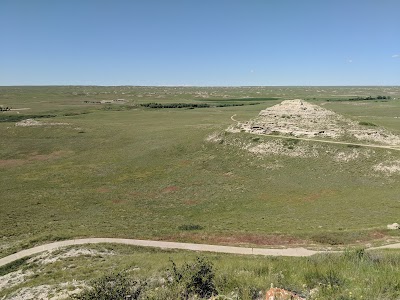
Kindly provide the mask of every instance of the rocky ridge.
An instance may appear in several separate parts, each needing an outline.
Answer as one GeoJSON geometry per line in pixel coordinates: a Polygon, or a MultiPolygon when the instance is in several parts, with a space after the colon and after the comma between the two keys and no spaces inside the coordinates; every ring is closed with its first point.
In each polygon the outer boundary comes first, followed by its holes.
{"type": "Polygon", "coordinates": [[[362,125],[352,120],[346,118],[334,112],[314,104],[312,104],[300,99],[286,100],[278,104],[261,111],[257,117],[249,121],[243,123],[239,122],[235,125],[228,128],[228,131],[234,132],[243,131],[254,134],[267,135],[281,135],[306,138],[325,138],[338,140],[343,138],[359,140],[393,146],[400,145],[400,137],[391,133],[383,128],[366,126],[362,125]]]}

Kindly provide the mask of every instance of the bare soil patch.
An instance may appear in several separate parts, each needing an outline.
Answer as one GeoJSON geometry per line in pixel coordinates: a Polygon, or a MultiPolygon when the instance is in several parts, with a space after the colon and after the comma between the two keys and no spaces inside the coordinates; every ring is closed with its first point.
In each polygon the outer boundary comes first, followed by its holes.
{"type": "Polygon", "coordinates": [[[374,166],[373,167],[374,170],[380,172],[385,173],[383,174],[389,175],[400,174],[400,160],[396,160],[392,161],[388,161],[382,162],[374,166]]]}
{"type": "MultiPolygon", "coordinates": [[[[30,299],[69,299],[70,296],[79,292],[87,285],[82,281],[74,281],[51,285],[43,285],[32,287],[23,287],[8,295],[1,299],[23,300],[30,299]]],[[[90,257],[102,257],[116,254],[114,252],[107,250],[98,250],[87,248],[70,248],[72,249],[67,249],[47,251],[31,258],[26,262],[29,264],[46,265],[50,264],[73,257],[83,256],[90,257]]],[[[12,272],[0,277],[0,289],[9,289],[19,285],[25,283],[35,277],[35,274],[43,272],[40,268],[34,272],[30,270],[20,270],[12,272]]]]}
{"type": "Polygon", "coordinates": [[[111,192],[111,189],[103,187],[101,187],[95,190],[99,193],[107,193],[111,192]]]}
{"type": "Polygon", "coordinates": [[[38,121],[34,119],[25,119],[27,120],[23,120],[16,123],[15,126],[23,127],[40,126],[52,126],[65,125],[71,125],[70,123],[52,122],[46,122],[38,121]]]}
{"type": "Polygon", "coordinates": [[[69,299],[71,296],[80,292],[87,286],[84,282],[78,281],[68,282],[55,285],[42,285],[34,287],[25,287],[18,290],[5,299],[10,300],[39,300],[37,299],[46,300],[54,300],[69,299]]]}
{"type": "Polygon", "coordinates": [[[58,150],[60,151],[55,151],[48,154],[37,154],[36,152],[31,154],[28,158],[28,160],[33,161],[44,161],[56,159],[60,158],[74,152],[70,151],[58,150]]]}
{"type": "Polygon", "coordinates": [[[292,198],[296,201],[307,202],[313,202],[322,198],[336,194],[336,191],[327,189],[328,190],[323,190],[318,192],[307,194],[300,196],[299,196],[292,198]]]}
{"type": "MultiPolygon", "coordinates": [[[[205,140],[208,142],[218,143],[222,143],[223,142],[223,138],[220,132],[215,132],[207,136],[205,140]]],[[[237,131],[240,132],[240,130],[237,131]]]]}
{"type": "Polygon", "coordinates": [[[180,188],[176,186],[167,186],[169,187],[165,187],[162,191],[164,193],[170,193],[178,191],[180,188]]]}
{"type": "Polygon", "coordinates": [[[18,111],[29,110],[32,108],[20,108],[16,109],[9,109],[12,111],[18,111]]]}
{"type": "Polygon", "coordinates": [[[57,261],[73,257],[84,256],[92,256],[90,257],[99,256],[105,256],[114,255],[114,252],[105,250],[101,251],[87,248],[72,248],[72,249],[60,251],[48,251],[34,257],[28,260],[28,263],[38,263],[44,265],[56,262],[57,261]]]}
{"type": "Polygon", "coordinates": [[[116,199],[112,200],[112,203],[115,204],[122,204],[128,202],[126,200],[116,199]]]}
{"type": "Polygon", "coordinates": [[[10,288],[14,286],[24,282],[29,276],[33,275],[33,272],[28,270],[27,271],[19,270],[18,271],[12,272],[0,277],[0,290],[6,288],[10,288]]]}
{"type": "Polygon", "coordinates": [[[336,153],[333,157],[334,160],[338,162],[347,162],[352,161],[358,159],[362,157],[366,158],[370,157],[370,156],[373,151],[372,151],[369,149],[352,149],[348,151],[340,151],[336,153]]]}
{"type": "Polygon", "coordinates": [[[48,154],[39,154],[36,152],[29,154],[26,158],[22,159],[12,159],[0,160],[0,168],[3,167],[5,168],[10,167],[14,167],[18,166],[37,161],[46,161],[58,159],[70,154],[74,152],[70,151],[65,151],[61,150],[59,151],[55,151],[48,154]]]}
{"type": "Polygon", "coordinates": [[[200,201],[191,199],[187,199],[189,200],[185,200],[184,203],[184,204],[188,206],[192,206],[196,205],[200,203],[200,201]]]}
{"type": "Polygon", "coordinates": [[[26,161],[22,159],[7,159],[5,160],[0,160],[0,168],[3,167],[5,168],[10,167],[14,167],[18,166],[23,165],[26,161]]]}

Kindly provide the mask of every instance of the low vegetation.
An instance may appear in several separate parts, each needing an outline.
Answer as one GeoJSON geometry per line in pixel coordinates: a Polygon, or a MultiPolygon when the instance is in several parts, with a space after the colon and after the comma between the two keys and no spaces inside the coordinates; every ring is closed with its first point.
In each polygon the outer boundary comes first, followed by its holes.
{"type": "Polygon", "coordinates": [[[363,97],[359,96],[351,98],[345,99],[327,99],[328,102],[333,101],[362,101],[379,100],[390,100],[393,98],[390,96],[381,96],[379,95],[375,97],[369,96],[363,97]]]}
{"type": "MultiPolygon", "coordinates": [[[[322,254],[306,258],[246,256],[210,253],[201,255],[191,252],[153,249],[118,245],[91,245],[93,256],[83,255],[61,259],[41,265],[40,260],[22,261],[5,272],[0,268],[1,275],[15,271],[16,266],[27,274],[25,280],[9,288],[3,288],[0,292],[0,297],[7,299],[18,294],[25,288],[32,288],[32,294],[36,285],[46,283],[54,287],[47,292],[53,296],[58,293],[60,284],[74,281],[82,283],[80,289],[70,290],[72,299],[124,299],[128,294],[133,299],[208,299],[212,294],[220,299],[265,299],[265,293],[272,286],[292,291],[309,299],[342,299],[391,300],[400,298],[399,278],[400,257],[398,252],[388,251],[366,251],[362,249],[349,250],[336,254],[322,254]],[[110,253],[114,254],[105,256],[97,253],[110,253]]],[[[57,255],[62,255],[67,252],[71,253],[71,249],[65,249],[57,255]]]]}
{"type": "MultiPolygon", "coordinates": [[[[233,272],[228,274],[226,270],[215,269],[211,263],[203,257],[197,257],[194,261],[185,263],[179,268],[173,261],[171,267],[148,278],[127,278],[120,275],[106,276],[94,281],[93,286],[75,298],[79,299],[121,299],[128,294],[134,299],[208,299],[212,296],[222,295],[217,299],[263,299],[270,285],[286,289],[309,299],[397,299],[400,295],[399,276],[393,274],[392,270],[400,268],[400,264],[396,256],[365,252],[362,248],[336,255],[323,255],[305,259],[292,260],[294,265],[290,266],[290,260],[280,259],[265,259],[255,268],[249,265],[244,270],[241,262],[235,267],[233,272]],[[113,293],[121,293],[122,290],[126,294],[120,294],[121,298],[105,297],[101,296],[113,293]],[[259,282],[264,277],[264,284],[259,282]],[[358,280],[354,280],[353,276],[357,276],[358,280]],[[154,277],[159,277],[155,282],[154,277]],[[247,274],[246,280],[243,275],[247,274]]],[[[254,262],[258,260],[254,258],[254,262]]]]}
{"type": "Polygon", "coordinates": [[[370,96],[366,97],[359,97],[353,98],[349,98],[349,101],[356,101],[373,100],[387,100],[385,99],[390,100],[391,98],[391,96],[381,96],[379,95],[375,97],[370,96]]]}
{"type": "MultiPolygon", "coordinates": [[[[50,241],[82,237],[116,237],[264,247],[303,246],[339,249],[400,241],[400,231],[387,229],[386,224],[399,223],[398,203],[400,171],[400,151],[354,145],[328,144],[279,138],[282,132],[274,129],[269,137],[242,132],[226,132],[227,127],[256,118],[260,111],[289,99],[308,99],[312,103],[343,116],[369,137],[376,138],[378,132],[400,135],[400,87],[250,87],[227,88],[167,87],[72,87],[0,87],[0,105],[14,109],[0,113],[0,187],[3,192],[0,198],[0,257],[50,241]],[[39,118],[42,124],[54,123],[58,126],[14,126],[18,121],[39,118]],[[368,99],[369,95],[388,95],[392,98],[373,101],[347,101],[355,96],[368,99]],[[112,99],[125,99],[123,103],[97,104],[112,99]],[[180,108],[167,107],[172,104],[185,104],[180,108]],[[168,109],[149,109],[154,104],[168,109]],[[196,105],[208,104],[200,109],[192,109],[196,105]],[[328,102],[332,98],[345,100],[328,102]]],[[[281,258],[251,258],[205,255],[213,266],[215,287],[219,294],[251,300],[272,284],[306,294],[315,288],[328,296],[330,284],[334,293],[331,299],[369,299],[396,299],[396,254],[379,254],[376,260],[369,251],[358,260],[341,255],[320,256],[307,259],[281,258]]],[[[68,281],[100,278],[106,273],[101,264],[122,274],[127,269],[131,279],[142,283],[172,267],[167,264],[170,255],[177,266],[184,266],[184,261],[195,261],[195,256],[177,253],[142,252],[137,257],[91,259],[92,267],[83,259],[58,263],[68,272],[48,266],[37,277],[2,294],[14,292],[19,287],[29,287],[59,280],[68,281]]],[[[296,123],[298,115],[285,113],[285,117],[278,119],[282,124],[296,123]]],[[[346,141],[353,143],[371,143],[346,135],[346,141]]],[[[27,267],[22,262],[6,272],[27,267]]],[[[316,132],[323,139],[327,132],[316,132]]]]}
{"type": "Polygon", "coordinates": [[[183,224],[185,225],[180,225],[178,228],[181,230],[187,230],[185,231],[195,230],[199,230],[204,229],[204,227],[200,225],[196,224],[183,224]]]}
{"type": "Polygon", "coordinates": [[[360,123],[359,121],[359,125],[368,126],[376,127],[377,125],[371,122],[361,121],[360,123]]]}

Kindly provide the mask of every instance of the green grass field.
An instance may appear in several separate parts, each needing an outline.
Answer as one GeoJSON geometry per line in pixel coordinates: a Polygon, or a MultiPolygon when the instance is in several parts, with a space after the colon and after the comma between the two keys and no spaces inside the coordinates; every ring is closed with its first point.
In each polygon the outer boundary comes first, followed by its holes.
{"type": "MultiPolygon", "coordinates": [[[[0,112],[0,190],[0,226],[1,230],[0,257],[18,250],[48,241],[78,237],[117,237],[187,241],[215,244],[248,244],[261,246],[302,245],[317,247],[385,242],[399,240],[399,233],[386,230],[387,223],[399,222],[400,200],[399,172],[389,176],[371,171],[372,166],[384,160],[400,160],[400,152],[378,149],[370,156],[346,162],[332,160],[329,151],[352,151],[347,145],[320,145],[322,154],[316,158],[300,158],[277,155],[258,157],[228,143],[210,143],[205,140],[210,134],[221,132],[233,123],[231,116],[235,114],[237,120],[244,121],[255,117],[259,111],[286,99],[303,98],[360,122],[371,122],[400,135],[400,87],[243,87],[231,88],[157,87],[0,87],[0,105],[26,110],[0,112]],[[69,123],[65,125],[20,127],[13,122],[3,122],[8,116],[29,117],[51,115],[55,117],[35,119],[42,122],[69,123]],[[191,109],[152,109],[139,106],[149,102],[164,103],[209,103],[212,107],[191,109]],[[377,95],[390,95],[392,99],[387,101],[325,101],[377,95]],[[124,104],[99,104],[95,101],[125,99],[124,104]],[[214,107],[215,103],[243,104],[243,106],[214,107]]],[[[241,133],[236,136],[226,134],[225,141],[252,141],[253,135],[241,133]]],[[[312,146],[314,142],[303,141],[299,144],[312,146]]]]}

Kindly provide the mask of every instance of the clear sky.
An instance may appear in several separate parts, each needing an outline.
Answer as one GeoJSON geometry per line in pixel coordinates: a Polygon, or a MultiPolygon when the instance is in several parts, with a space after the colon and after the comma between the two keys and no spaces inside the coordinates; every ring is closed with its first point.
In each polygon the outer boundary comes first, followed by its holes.
{"type": "Polygon", "coordinates": [[[400,85],[400,0],[199,0],[0,0],[0,85],[224,85],[400,85]]]}

